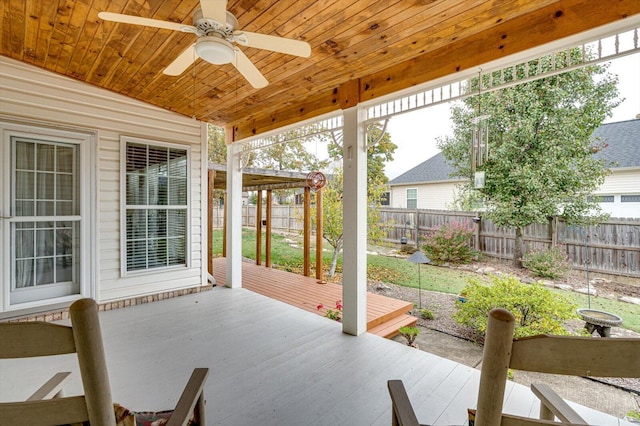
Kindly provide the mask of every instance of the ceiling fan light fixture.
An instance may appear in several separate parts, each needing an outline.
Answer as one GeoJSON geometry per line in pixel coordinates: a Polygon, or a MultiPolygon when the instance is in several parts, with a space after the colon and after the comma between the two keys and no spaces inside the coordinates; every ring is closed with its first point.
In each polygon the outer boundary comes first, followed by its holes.
{"type": "Polygon", "coordinates": [[[205,36],[207,37],[202,37],[197,40],[195,48],[197,55],[201,58],[210,63],[218,65],[228,64],[232,62],[235,57],[235,49],[231,43],[219,37],[213,36],[205,36]]]}

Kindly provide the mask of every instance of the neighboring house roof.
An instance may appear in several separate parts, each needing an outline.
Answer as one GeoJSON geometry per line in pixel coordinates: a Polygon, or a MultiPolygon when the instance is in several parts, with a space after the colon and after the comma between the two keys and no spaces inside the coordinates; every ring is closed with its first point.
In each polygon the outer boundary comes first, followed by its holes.
{"type": "MultiPolygon", "coordinates": [[[[598,158],[602,158],[613,164],[612,169],[626,167],[640,167],[640,118],[626,121],[604,124],[595,130],[593,134],[594,139],[599,137],[599,141],[609,145],[594,155],[598,158]]],[[[454,171],[453,167],[447,163],[441,152],[388,182],[390,186],[457,180],[451,176],[454,171]]]]}
{"type": "Polygon", "coordinates": [[[610,163],[616,163],[611,166],[611,169],[627,167],[640,167],[640,118],[626,121],[605,124],[597,128],[593,134],[594,139],[599,138],[600,142],[608,144],[605,148],[598,152],[593,156],[606,160],[610,163]]]}
{"type": "Polygon", "coordinates": [[[388,184],[391,186],[430,182],[458,180],[451,177],[451,175],[454,171],[453,167],[447,163],[442,153],[438,153],[438,154],[423,162],[406,172],[393,179],[388,184]]]}

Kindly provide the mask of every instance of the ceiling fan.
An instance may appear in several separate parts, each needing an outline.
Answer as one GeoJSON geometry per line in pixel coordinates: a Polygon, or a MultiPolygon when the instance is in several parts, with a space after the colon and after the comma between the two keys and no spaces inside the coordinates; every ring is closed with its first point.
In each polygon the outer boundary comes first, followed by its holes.
{"type": "Polygon", "coordinates": [[[310,45],[306,42],[293,39],[237,30],[238,22],[234,15],[226,10],[228,0],[200,0],[200,7],[194,11],[193,20],[193,25],[184,24],[110,12],[101,12],[97,15],[104,20],[167,29],[195,34],[198,38],[195,43],[190,46],[184,51],[169,65],[164,69],[163,74],[174,76],[182,74],[198,57],[210,63],[218,65],[231,63],[254,88],[261,88],[268,85],[268,81],[242,51],[235,44],[303,57],[309,57],[311,52],[310,45]]]}

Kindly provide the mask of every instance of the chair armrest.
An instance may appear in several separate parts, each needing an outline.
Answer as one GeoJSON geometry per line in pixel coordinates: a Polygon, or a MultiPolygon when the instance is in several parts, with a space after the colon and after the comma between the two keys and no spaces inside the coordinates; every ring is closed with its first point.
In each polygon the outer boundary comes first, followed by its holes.
{"type": "Polygon", "coordinates": [[[197,410],[199,417],[200,425],[204,425],[204,407],[203,388],[209,372],[209,368],[195,368],[181,396],[169,421],[166,426],[185,426],[197,405],[197,410]]]}
{"type": "Polygon", "coordinates": [[[553,420],[553,416],[557,417],[562,422],[567,423],[588,425],[567,403],[563,398],[562,398],[547,385],[543,384],[531,384],[531,391],[541,400],[540,413],[540,419],[553,420]]]}
{"type": "Polygon", "coordinates": [[[71,377],[71,372],[61,372],[56,374],[48,381],[44,384],[29,397],[26,401],[35,401],[54,398],[55,397],[62,397],[62,388],[71,377]]]}
{"type": "Polygon", "coordinates": [[[419,426],[419,423],[412,407],[404,386],[402,380],[388,380],[388,388],[392,403],[392,426],[419,426]]]}

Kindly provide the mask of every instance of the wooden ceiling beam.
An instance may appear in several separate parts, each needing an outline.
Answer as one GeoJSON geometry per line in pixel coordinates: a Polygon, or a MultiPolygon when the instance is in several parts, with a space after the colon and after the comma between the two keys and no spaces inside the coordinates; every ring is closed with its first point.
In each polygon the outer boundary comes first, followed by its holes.
{"type": "Polygon", "coordinates": [[[589,0],[567,0],[549,5],[528,14],[503,22],[490,30],[453,41],[448,45],[359,79],[359,94],[354,96],[351,82],[308,99],[303,99],[300,103],[269,111],[256,111],[246,108],[247,114],[244,119],[234,122],[234,141],[250,137],[288,125],[338,110],[343,99],[352,99],[356,96],[359,101],[367,101],[465,70],[514,54],[632,16],[640,12],[640,2],[636,0],[621,0],[614,2],[596,2],[589,0]],[[349,93],[340,93],[348,88],[349,93]]]}

